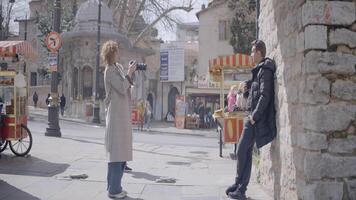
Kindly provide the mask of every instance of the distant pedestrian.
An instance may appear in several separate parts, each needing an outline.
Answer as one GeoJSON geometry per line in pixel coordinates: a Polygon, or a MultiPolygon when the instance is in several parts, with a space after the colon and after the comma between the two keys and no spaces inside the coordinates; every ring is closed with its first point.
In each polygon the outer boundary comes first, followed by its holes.
{"type": "Polygon", "coordinates": [[[147,101],[146,100],[145,107],[145,111],[146,127],[148,131],[151,127],[152,110],[150,103],[147,101]]]}
{"type": "Polygon", "coordinates": [[[60,104],[61,114],[63,117],[65,108],[66,102],[66,98],[62,92],[62,96],[60,98],[60,104]]]}
{"type": "Polygon", "coordinates": [[[45,101],[47,106],[49,106],[50,100],[49,101],[50,96],[49,92],[48,95],[45,101]]]}
{"type": "Polygon", "coordinates": [[[139,130],[141,130],[142,132],[143,128],[143,127],[145,119],[145,103],[143,99],[142,99],[138,101],[137,106],[139,117],[138,126],[139,130]]]}
{"type": "Polygon", "coordinates": [[[130,88],[133,86],[132,77],[136,69],[136,62],[131,62],[128,68],[128,72],[125,72],[124,68],[121,64],[116,63],[116,59],[119,55],[119,44],[113,41],[108,41],[103,44],[101,52],[102,57],[105,64],[104,80],[106,96],[105,100],[106,116],[105,148],[108,158],[107,189],[109,199],[110,198],[125,198],[127,192],[123,190],[121,182],[127,161],[131,161],[133,156],[133,148],[131,120],[131,99],[130,88]]]}
{"type": "Polygon", "coordinates": [[[33,99],[34,107],[37,108],[38,96],[36,92],[36,90],[33,95],[33,99]]]}
{"type": "Polygon", "coordinates": [[[260,40],[252,41],[252,47],[251,56],[253,60],[257,65],[252,69],[252,79],[242,83],[243,93],[245,93],[248,89],[249,93],[247,103],[247,108],[248,114],[244,120],[243,132],[241,137],[238,142],[237,155],[237,171],[234,184],[228,188],[227,187],[226,193],[231,199],[245,200],[246,196],[245,194],[250,180],[252,161],[252,154],[254,143],[259,148],[271,142],[277,135],[274,99],[274,76],[276,69],[274,61],[265,57],[266,53],[266,47],[264,42],[260,40]]]}
{"type": "Polygon", "coordinates": [[[3,107],[3,103],[4,103],[2,98],[0,96],[0,115],[1,115],[3,107]]]}

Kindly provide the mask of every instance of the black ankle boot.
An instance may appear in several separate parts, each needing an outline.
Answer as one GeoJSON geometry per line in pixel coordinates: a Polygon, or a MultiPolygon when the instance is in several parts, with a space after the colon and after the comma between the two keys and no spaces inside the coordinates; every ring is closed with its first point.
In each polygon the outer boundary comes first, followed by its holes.
{"type": "Polygon", "coordinates": [[[226,191],[226,195],[228,195],[230,193],[235,191],[238,187],[236,184],[234,184],[230,186],[226,189],[225,193],[226,191]]]}

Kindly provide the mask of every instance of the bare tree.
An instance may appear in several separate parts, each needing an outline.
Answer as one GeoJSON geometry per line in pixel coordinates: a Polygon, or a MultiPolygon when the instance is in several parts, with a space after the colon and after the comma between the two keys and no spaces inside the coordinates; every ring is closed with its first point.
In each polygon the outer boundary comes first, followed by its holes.
{"type": "Polygon", "coordinates": [[[9,1],[10,2],[4,1],[7,3],[3,4],[3,1],[1,1],[0,4],[0,35],[1,33],[0,38],[2,40],[6,40],[8,37],[9,36],[10,22],[12,18],[12,14],[14,3],[15,2],[9,1]]]}
{"type": "Polygon", "coordinates": [[[133,45],[135,45],[159,22],[163,23],[164,27],[168,28],[172,28],[176,24],[178,20],[171,16],[172,11],[181,10],[189,12],[193,9],[193,0],[184,0],[179,2],[172,0],[118,0],[116,4],[111,0],[107,0],[107,4],[114,10],[114,17],[118,17],[118,27],[120,31],[129,35],[135,35],[136,37],[133,41],[133,45]],[[138,30],[134,28],[137,23],[141,20],[143,16],[145,23],[143,27],[138,30]]]}

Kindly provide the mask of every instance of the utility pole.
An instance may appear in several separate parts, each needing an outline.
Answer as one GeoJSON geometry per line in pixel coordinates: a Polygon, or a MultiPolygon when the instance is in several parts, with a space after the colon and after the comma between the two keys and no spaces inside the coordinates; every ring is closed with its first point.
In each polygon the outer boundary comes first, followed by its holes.
{"type": "Polygon", "coordinates": [[[2,13],[3,9],[3,5],[2,0],[1,0],[0,5],[0,41],[4,40],[3,39],[3,31],[4,33],[3,24],[2,26],[4,18],[3,17],[3,11],[2,13]]]}
{"type": "Polygon", "coordinates": [[[100,39],[101,31],[100,33],[101,25],[101,0],[99,0],[98,5],[98,20],[97,39],[97,46],[96,59],[95,80],[95,84],[94,93],[95,99],[93,112],[94,114],[92,122],[95,123],[100,124],[100,114],[99,95],[99,76],[100,58],[100,39]]]}
{"type": "Polygon", "coordinates": [[[256,0],[256,39],[259,39],[259,22],[260,6],[260,0],[256,0]]]}
{"type": "Polygon", "coordinates": [[[26,12],[25,19],[25,26],[24,39],[26,42],[27,38],[27,25],[28,19],[27,18],[27,14],[26,12]]]}
{"type": "MultiPolygon", "coordinates": [[[[51,73],[51,96],[50,103],[48,107],[48,128],[46,129],[45,136],[61,137],[61,134],[59,124],[59,108],[58,87],[58,72],[54,69],[51,73]]],[[[60,31],[61,5],[60,0],[55,0],[54,4],[53,31],[60,33],[60,31]]],[[[57,54],[57,67],[58,65],[58,58],[59,56],[57,54]]]]}

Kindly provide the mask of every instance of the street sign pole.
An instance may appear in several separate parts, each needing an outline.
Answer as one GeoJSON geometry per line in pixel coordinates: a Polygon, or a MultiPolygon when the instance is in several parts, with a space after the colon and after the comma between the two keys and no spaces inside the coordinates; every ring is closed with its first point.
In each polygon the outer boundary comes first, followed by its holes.
{"type": "Polygon", "coordinates": [[[100,114],[99,95],[98,91],[99,89],[99,76],[100,58],[100,36],[101,10],[101,0],[99,0],[98,9],[98,20],[97,39],[97,47],[96,58],[95,81],[95,87],[94,94],[95,100],[93,108],[94,114],[92,122],[95,123],[99,124],[101,123],[100,118],[100,114]]]}
{"type": "MultiPolygon", "coordinates": [[[[49,136],[56,137],[61,137],[61,135],[59,123],[59,108],[58,87],[58,74],[57,70],[58,62],[58,52],[59,47],[57,46],[60,44],[56,43],[56,42],[55,38],[51,38],[53,39],[51,44],[48,43],[51,41],[47,41],[47,45],[48,47],[53,46],[56,50],[57,56],[56,66],[55,70],[51,70],[51,98],[50,103],[48,106],[48,128],[46,128],[45,136],[49,136]]],[[[61,7],[60,0],[55,0],[54,5],[54,13],[53,28],[55,32],[59,33],[60,31],[60,23],[61,7]]]]}

